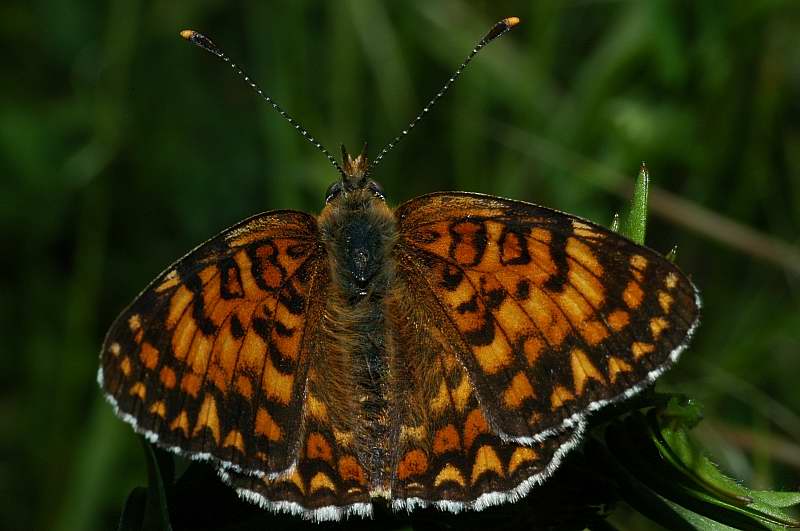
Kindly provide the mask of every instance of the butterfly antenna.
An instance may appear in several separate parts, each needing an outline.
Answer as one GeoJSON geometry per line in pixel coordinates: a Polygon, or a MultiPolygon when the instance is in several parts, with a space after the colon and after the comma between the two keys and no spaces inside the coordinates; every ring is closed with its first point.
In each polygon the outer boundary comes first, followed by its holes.
{"type": "Polygon", "coordinates": [[[240,77],[286,121],[304,138],[325,155],[328,160],[343,177],[347,176],[340,165],[327,149],[293,118],[277,103],[269,96],[264,93],[237,64],[231,61],[232,60],[206,36],[194,30],[184,30],[180,32],[180,36],[197,46],[216,56],[225,62],[229,64],[236,74],[240,77]]]}
{"type": "Polygon", "coordinates": [[[461,64],[447,81],[436,95],[431,99],[423,109],[410,123],[405,129],[384,147],[370,165],[368,173],[372,171],[379,164],[386,154],[392,150],[417,124],[421,120],[426,116],[436,103],[445,95],[469,64],[482,48],[520,23],[519,17],[508,17],[495,24],[483,38],[479,41],[461,64]]]}

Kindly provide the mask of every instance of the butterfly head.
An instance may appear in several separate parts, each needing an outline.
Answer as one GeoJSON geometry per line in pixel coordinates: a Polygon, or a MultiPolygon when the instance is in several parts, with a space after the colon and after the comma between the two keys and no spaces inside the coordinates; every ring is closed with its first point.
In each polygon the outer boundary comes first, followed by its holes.
{"type": "Polygon", "coordinates": [[[365,143],[360,154],[354,157],[348,153],[344,145],[341,146],[342,154],[342,179],[331,184],[326,192],[325,200],[327,205],[344,194],[359,191],[364,191],[371,192],[374,197],[382,201],[385,201],[382,188],[378,183],[368,177],[369,163],[366,153],[367,145],[365,143]]]}

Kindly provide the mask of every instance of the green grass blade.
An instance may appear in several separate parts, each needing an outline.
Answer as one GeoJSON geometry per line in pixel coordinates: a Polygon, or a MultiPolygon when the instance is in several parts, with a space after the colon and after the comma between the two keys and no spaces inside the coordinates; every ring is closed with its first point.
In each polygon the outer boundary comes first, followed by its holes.
{"type": "Polygon", "coordinates": [[[644,245],[646,232],[649,186],[649,172],[644,162],[643,162],[640,168],[634,187],[630,210],[621,232],[624,235],[640,245],[644,245]]]}

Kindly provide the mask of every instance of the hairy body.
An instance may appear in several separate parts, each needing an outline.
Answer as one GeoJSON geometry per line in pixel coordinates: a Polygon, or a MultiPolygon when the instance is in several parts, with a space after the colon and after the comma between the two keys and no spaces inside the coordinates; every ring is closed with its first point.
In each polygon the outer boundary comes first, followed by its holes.
{"type": "Polygon", "coordinates": [[[389,375],[390,354],[387,350],[391,344],[387,331],[386,300],[400,287],[392,252],[398,237],[396,222],[392,213],[383,201],[367,190],[359,190],[327,205],[319,217],[320,239],[326,249],[332,282],[323,313],[324,346],[320,350],[320,367],[326,368],[314,378],[316,390],[327,403],[338,404],[332,411],[331,423],[336,430],[354,434],[354,446],[369,470],[373,490],[388,490],[386,463],[392,440],[396,435],[390,431],[392,411],[398,407],[390,393],[392,387],[389,375]]]}

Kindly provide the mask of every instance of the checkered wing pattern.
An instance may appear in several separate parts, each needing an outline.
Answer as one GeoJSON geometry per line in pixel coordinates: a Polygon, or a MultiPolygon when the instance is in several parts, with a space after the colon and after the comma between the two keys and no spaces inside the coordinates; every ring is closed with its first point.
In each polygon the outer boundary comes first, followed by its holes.
{"type": "Polygon", "coordinates": [[[413,264],[403,261],[397,264],[403,284],[389,304],[388,311],[391,324],[389,335],[389,351],[394,353],[392,367],[394,397],[391,416],[395,427],[389,463],[391,503],[392,508],[409,510],[416,507],[433,506],[446,510],[480,509],[487,506],[518,499],[551,475],[563,457],[577,443],[582,427],[564,430],[544,441],[526,445],[503,440],[489,422],[486,409],[479,401],[473,379],[458,358],[455,332],[446,315],[431,298],[426,285],[419,282],[413,264]]]}
{"type": "Polygon", "coordinates": [[[154,443],[193,458],[210,460],[224,469],[270,477],[293,466],[297,458],[309,360],[308,345],[319,322],[320,304],[328,285],[326,253],[318,241],[316,220],[305,213],[280,210],[255,216],[231,228],[193,250],[157,277],[113,323],[102,348],[99,381],[118,414],[154,443]]]}
{"type": "Polygon", "coordinates": [[[531,204],[484,195],[455,192],[430,194],[407,202],[396,210],[401,237],[397,247],[397,260],[409,284],[419,285],[417,297],[433,315],[441,315],[439,329],[465,370],[489,426],[506,440],[525,444],[544,440],[572,426],[580,426],[588,412],[631,395],[650,383],[676,360],[698,323],[699,299],[691,281],[673,264],[659,254],[595,224],[573,216],[531,204]]]}

